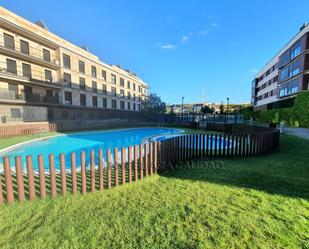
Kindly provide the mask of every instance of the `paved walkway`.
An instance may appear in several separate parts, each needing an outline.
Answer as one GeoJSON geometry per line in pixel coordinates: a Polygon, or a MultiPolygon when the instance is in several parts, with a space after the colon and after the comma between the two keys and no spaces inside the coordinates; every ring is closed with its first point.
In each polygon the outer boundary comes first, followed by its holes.
{"type": "Polygon", "coordinates": [[[303,138],[309,139],[309,128],[287,128],[287,126],[284,130],[284,133],[287,134],[297,136],[303,138]]]}

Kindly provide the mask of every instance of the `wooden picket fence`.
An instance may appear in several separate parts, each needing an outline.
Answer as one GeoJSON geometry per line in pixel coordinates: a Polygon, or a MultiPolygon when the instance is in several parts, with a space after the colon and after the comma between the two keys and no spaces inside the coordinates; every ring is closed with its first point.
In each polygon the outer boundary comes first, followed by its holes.
{"type": "Polygon", "coordinates": [[[141,180],[145,177],[151,176],[159,171],[168,170],[171,166],[188,160],[197,159],[204,159],[222,157],[242,157],[270,153],[277,149],[279,145],[279,131],[275,129],[270,128],[266,130],[249,133],[209,134],[201,134],[183,135],[169,138],[159,142],[155,142],[122,148],[119,154],[116,147],[112,157],[110,148],[106,150],[106,159],[101,148],[97,151],[91,150],[89,156],[90,160],[89,165],[86,165],[86,155],[84,151],[77,155],[74,153],[70,153],[70,170],[67,169],[65,154],[60,154],[60,170],[56,170],[55,161],[55,155],[49,154],[49,160],[48,170],[45,168],[43,155],[39,155],[37,159],[38,165],[38,170],[34,172],[33,156],[26,156],[26,169],[23,170],[22,159],[19,155],[14,158],[15,166],[11,165],[10,157],[3,158],[3,170],[0,174],[0,204],[5,203],[12,203],[16,199],[21,202],[27,199],[32,200],[38,197],[44,199],[48,196],[54,198],[59,194],[66,195],[69,191],[73,194],[100,191],[123,184],[130,183],[134,181],[141,180]],[[77,156],[80,157],[80,166],[76,162],[77,156]],[[97,155],[98,162],[94,159],[97,155]]]}
{"type": "Polygon", "coordinates": [[[4,124],[0,124],[0,138],[5,138],[17,136],[31,135],[40,134],[46,132],[58,131],[57,130],[57,126],[55,123],[43,122],[34,122],[32,123],[28,123],[4,124]]]}

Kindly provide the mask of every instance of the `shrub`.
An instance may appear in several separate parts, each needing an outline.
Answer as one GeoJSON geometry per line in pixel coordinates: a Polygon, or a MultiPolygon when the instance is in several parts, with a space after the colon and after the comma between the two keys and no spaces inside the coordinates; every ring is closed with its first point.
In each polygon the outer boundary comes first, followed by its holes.
{"type": "Polygon", "coordinates": [[[277,124],[280,124],[281,121],[285,121],[286,125],[293,127],[309,127],[309,92],[307,91],[299,94],[295,99],[294,106],[289,108],[284,108],[269,110],[262,111],[258,114],[257,119],[260,121],[269,122],[277,124]]]}

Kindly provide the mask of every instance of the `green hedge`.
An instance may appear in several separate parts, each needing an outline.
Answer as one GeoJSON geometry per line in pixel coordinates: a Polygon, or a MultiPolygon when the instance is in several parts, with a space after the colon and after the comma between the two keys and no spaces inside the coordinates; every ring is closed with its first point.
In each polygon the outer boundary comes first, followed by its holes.
{"type": "Polygon", "coordinates": [[[270,122],[278,124],[280,124],[281,121],[285,121],[286,125],[294,127],[309,127],[309,93],[308,91],[300,93],[295,99],[294,102],[294,106],[290,108],[285,108],[277,109],[262,111],[258,114],[257,118],[259,121],[270,122]]]}

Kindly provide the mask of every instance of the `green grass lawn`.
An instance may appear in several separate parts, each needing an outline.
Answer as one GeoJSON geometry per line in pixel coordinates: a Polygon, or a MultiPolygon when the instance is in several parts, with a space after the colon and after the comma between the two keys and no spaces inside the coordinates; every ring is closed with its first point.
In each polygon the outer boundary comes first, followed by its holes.
{"type": "Polygon", "coordinates": [[[279,153],[244,159],[221,160],[221,167],[216,169],[201,167],[201,161],[193,161],[192,166],[200,165],[199,170],[194,166],[171,171],[128,185],[121,186],[108,191],[98,192],[75,196],[59,197],[54,200],[36,201],[10,205],[3,205],[0,209],[0,248],[196,248],[298,248],[309,248],[309,141],[289,136],[282,136],[279,153]]]}

